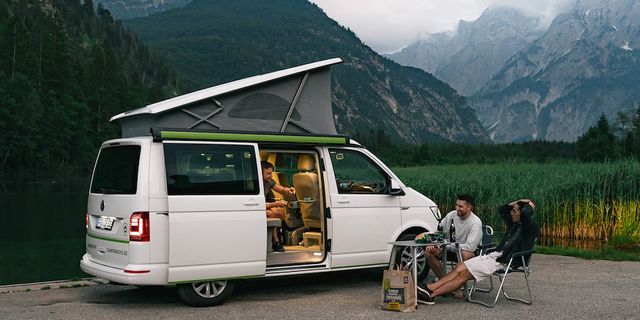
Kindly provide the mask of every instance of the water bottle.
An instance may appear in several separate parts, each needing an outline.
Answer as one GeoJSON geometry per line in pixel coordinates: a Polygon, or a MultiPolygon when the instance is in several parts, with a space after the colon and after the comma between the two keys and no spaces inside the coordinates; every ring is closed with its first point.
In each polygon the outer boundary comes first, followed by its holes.
{"type": "Polygon", "coordinates": [[[454,222],[452,218],[451,221],[449,232],[450,242],[454,242],[456,241],[455,228],[454,222]]]}

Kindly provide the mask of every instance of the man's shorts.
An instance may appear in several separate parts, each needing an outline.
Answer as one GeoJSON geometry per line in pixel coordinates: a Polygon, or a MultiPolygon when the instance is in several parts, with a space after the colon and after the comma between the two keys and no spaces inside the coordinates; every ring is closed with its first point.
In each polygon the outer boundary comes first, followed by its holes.
{"type": "Polygon", "coordinates": [[[472,258],[463,262],[476,281],[481,281],[488,278],[496,271],[503,266],[503,265],[495,260],[502,255],[502,252],[493,252],[488,255],[483,255],[472,258]]]}

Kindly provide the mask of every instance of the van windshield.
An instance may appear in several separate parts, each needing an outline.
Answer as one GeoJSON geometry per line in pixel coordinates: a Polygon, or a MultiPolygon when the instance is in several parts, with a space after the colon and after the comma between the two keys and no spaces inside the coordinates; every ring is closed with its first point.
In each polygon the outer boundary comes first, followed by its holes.
{"type": "Polygon", "coordinates": [[[136,194],[137,188],[138,170],[141,146],[131,145],[123,145],[103,148],[100,153],[94,173],[90,191],[91,193],[114,194],[136,194]]]}

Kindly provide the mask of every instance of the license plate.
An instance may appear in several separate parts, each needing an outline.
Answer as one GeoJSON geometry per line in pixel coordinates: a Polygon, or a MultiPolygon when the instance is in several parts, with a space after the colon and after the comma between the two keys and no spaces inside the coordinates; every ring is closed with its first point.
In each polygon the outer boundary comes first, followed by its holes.
{"type": "Polygon", "coordinates": [[[114,223],[116,219],[111,217],[99,217],[96,223],[96,228],[99,229],[108,231],[112,230],[113,226],[114,223]]]}

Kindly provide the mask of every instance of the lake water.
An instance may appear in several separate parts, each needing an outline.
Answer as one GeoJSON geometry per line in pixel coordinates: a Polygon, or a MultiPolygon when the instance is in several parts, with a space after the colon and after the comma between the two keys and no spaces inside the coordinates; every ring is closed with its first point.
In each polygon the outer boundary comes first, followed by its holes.
{"type": "Polygon", "coordinates": [[[9,284],[86,277],[79,267],[79,261],[85,250],[85,217],[89,177],[69,179],[65,181],[49,181],[26,183],[9,182],[0,183],[0,218],[2,216],[0,238],[0,285],[9,284]]]}

